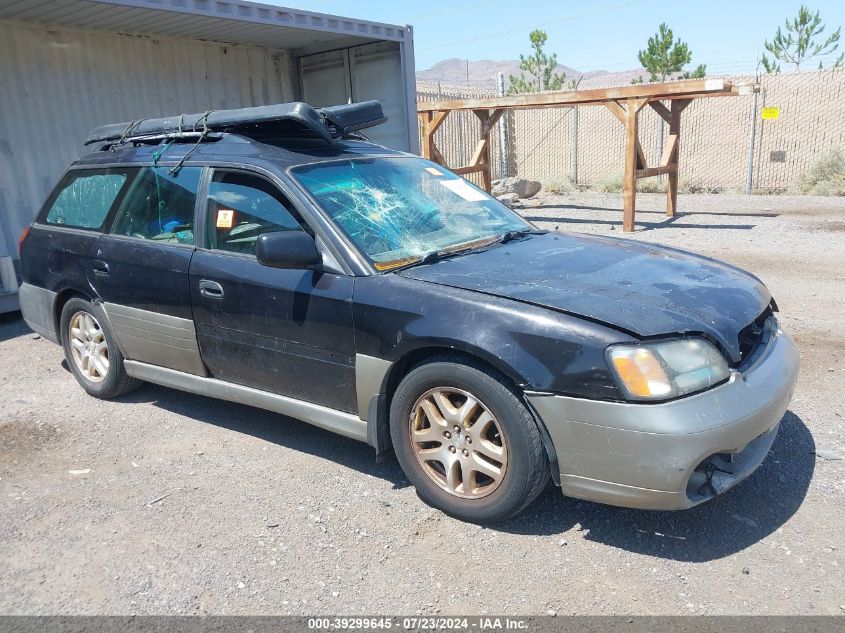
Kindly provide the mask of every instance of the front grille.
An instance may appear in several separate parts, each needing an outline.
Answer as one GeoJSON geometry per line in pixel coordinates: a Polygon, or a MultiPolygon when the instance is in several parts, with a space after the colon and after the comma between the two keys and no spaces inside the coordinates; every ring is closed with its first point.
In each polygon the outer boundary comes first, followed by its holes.
{"type": "Polygon", "coordinates": [[[770,318],[774,318],[771,306],[764,311],[754,321],[740,331],[738,338],[740,353],[740,360],[738,365],[743,365],[746,361],[754,356],[760,346],[766,343],[768,339],[767,332],[767,323],[770,318]]]}

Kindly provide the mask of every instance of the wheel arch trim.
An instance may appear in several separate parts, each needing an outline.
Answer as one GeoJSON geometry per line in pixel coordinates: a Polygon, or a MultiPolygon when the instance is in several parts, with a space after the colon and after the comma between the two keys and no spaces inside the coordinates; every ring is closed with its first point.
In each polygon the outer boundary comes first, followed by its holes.
{"type": "Polygon", "coordinates": [[[546,455],[549,461],[552,478],[556,485],[560,487],[560,473],[556,451],[550,434],[539,414],[525,396],[524,386],[519,384],[513,377],[512,372],[503,371],[501,367],[487,358],[490,354],[481,355],[469,350],[441,344],[418,345],[405,351],[402,355],[391,361],[361,354],[356,354],[356,386],[360,418],[367,423],[367,443],[374,447],[378,457],[391,449],[389,410],[392,391],[406,373],[416,364],[439,354],[455,352],[483,363],[498,371],[511,381],[521,400],[531,414],[539,429],[546,455]]]}

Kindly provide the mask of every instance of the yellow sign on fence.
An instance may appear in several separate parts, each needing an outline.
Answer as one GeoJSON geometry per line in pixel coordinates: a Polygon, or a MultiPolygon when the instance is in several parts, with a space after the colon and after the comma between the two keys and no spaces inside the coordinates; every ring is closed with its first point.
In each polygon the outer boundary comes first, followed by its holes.
{"type": "Polygon", "coordinates": [[[762,110],[762,120],[775,120],[779,119],[780,107],[764,107],[762,110]]]}

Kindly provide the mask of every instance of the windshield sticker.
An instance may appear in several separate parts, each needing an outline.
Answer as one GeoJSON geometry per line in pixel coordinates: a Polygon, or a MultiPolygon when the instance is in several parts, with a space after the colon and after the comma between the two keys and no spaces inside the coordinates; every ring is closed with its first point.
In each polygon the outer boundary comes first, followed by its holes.
{"type": "Polygon", "coordinates": [[[432,167],[427,167],[426,166],[425,171],[435,176],[443,176],[442,172],[432,167]]]}
{"type": "Polygon", "coordinates": [[[451,180],[439,181],[441,185],[445,187],[465,200],[470,201],[483,201],[487,199],[487,196],[482,192],[472,187],[464,179],[457,179],[455,180],[451,180]]]}
{"type": "Polygon", "coordinates": [[[233,224],[234,216],[234,210],[230,209],[219,209],[217,213],[216,228],[232,228],[233,224]]]}

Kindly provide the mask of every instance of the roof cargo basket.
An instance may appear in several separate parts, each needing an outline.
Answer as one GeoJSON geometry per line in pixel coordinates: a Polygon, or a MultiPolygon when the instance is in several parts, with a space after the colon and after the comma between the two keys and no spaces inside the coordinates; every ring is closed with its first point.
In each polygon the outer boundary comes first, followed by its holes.
{"type": "Polygon", "coordinates": [[[386,121],[380,101],[368,101],[359,103],[316,109],[308,104],[299,102],[228,110],[220,110],[105,125],[95,129],[85,141],[85,145],[100,143],[114,144],[130,141],[201,134],[228,132],[254,137],[318,138],[331,142],[351,132],[375,126],[386,121]]]}

